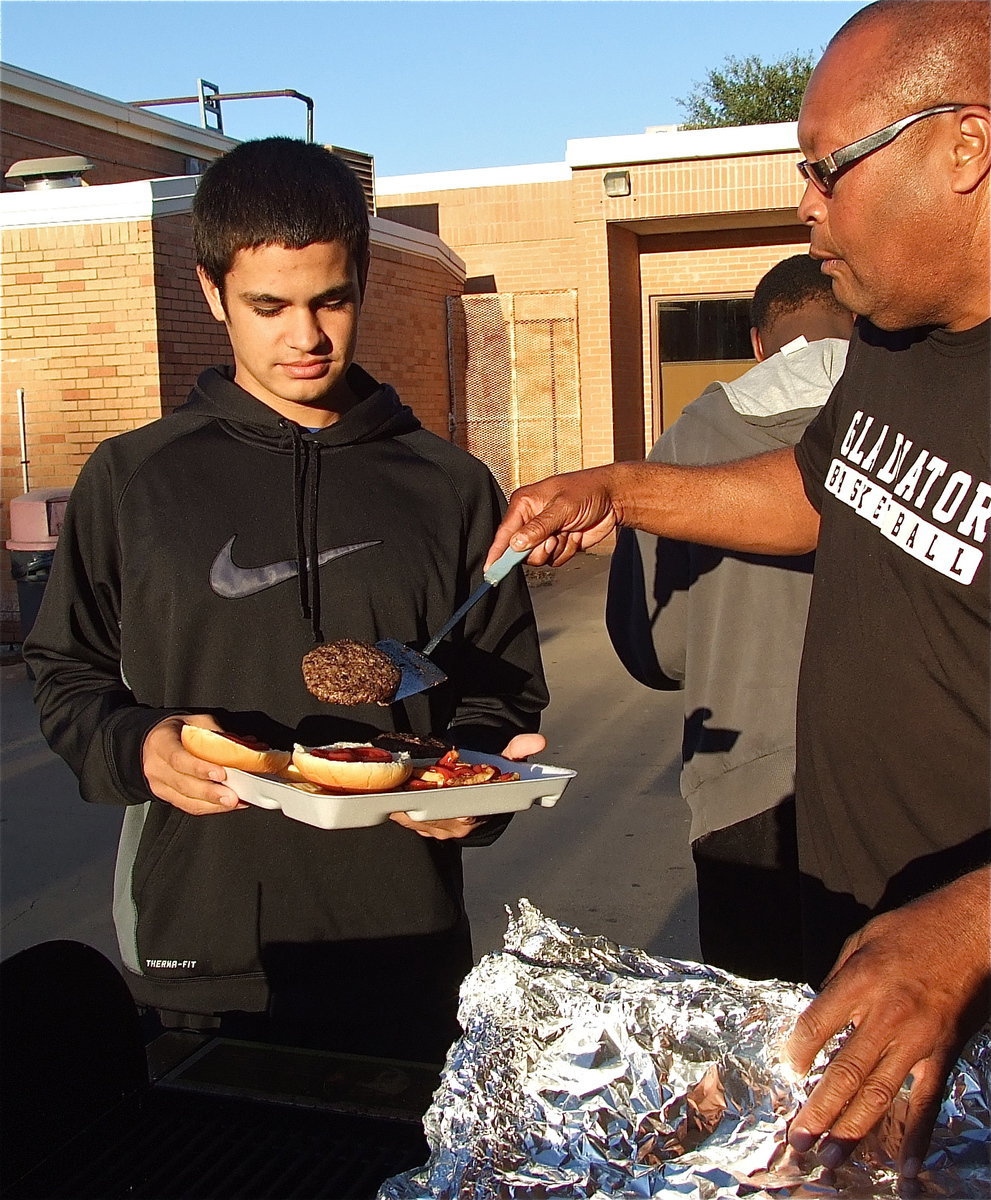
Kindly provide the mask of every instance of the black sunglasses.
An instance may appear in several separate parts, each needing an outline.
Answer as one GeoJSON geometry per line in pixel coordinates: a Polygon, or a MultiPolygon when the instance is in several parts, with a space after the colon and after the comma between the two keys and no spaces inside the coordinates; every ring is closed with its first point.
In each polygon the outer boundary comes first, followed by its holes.
{"type": "Polygon", "coordinates": [[[902,118],[863,138],[853,142],[816,161],[803,160],[796,165],[804,179],[812,183],[823,195],[831,196],[836,177],[871,153],[893,141],[905,128],[922,119],[930,116],[962,109],[969,105],[953,103],[931,107],[902,118]]]}

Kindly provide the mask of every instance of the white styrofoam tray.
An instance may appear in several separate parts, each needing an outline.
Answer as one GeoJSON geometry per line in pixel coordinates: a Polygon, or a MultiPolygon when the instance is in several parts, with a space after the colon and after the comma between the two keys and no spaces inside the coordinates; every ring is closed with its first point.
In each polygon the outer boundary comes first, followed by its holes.
{"type": "Polygon", "coordinates": [[[576,772],[547,765],[511,761],[489,753],[459,750],[459,760],[472,764],[489,763],[501,772],[518,771],[520,780],[501,783],[490,783],[409,792],[401,790],[382,793],[345,795],[320,795],[303,791],[275,776],[258,775],[226,767],[227,782],[242,800],[258,807],[282,811],[283,815],[323,829],[359,828],[384,823],[392,812],[405,811],[413,820],[422,821],[471,816],[484,816],[521,811],[534,806],[553,807],[576,772]]]}

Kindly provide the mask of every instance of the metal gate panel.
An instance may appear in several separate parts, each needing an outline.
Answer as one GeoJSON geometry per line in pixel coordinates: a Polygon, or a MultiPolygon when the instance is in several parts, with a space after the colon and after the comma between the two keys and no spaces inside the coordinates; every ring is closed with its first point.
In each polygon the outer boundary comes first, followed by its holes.
{"type": "Polygon", "coordinates": [[[581,467],[580,379],[576,290],[547,292],[475,294],[448,299],[453,388],[452,432],[455,442],[485,461],[507,494],[520,484],[581,467]]]}

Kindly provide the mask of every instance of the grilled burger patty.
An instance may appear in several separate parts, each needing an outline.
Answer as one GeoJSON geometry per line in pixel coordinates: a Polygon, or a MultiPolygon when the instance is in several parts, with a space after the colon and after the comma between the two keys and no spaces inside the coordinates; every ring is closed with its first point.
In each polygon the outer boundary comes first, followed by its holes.
{"type": "Polygon", "coordinates": [[[306,654],[302,661],[302,671],[307,688],[314,696],[324,702],[342,705],[354,705],[366,703],[388,703],[394,697],[401,679],[401,671],[390,658],[375,646],[346,639],[317,646],[306,654]]]}
{"type": "Polygon", "coordinates": [[[432,736],[420,737],[413,734],[400,732],[379,733],[373,740],[375,746],[394,752],[406,752],[416,759],[429,757],[438,758],[454,748],[453,744],[432,736]]]}

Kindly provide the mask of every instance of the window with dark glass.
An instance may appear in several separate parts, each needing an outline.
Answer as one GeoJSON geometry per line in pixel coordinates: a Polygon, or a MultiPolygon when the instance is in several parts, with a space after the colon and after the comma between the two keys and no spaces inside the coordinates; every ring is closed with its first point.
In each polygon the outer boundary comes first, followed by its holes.
{"type": "Polygon", "coordinates": [[[749,299],[744,298],[692,300],[663,300],[658,303],[660,323],[660,356],[662,362],[750,359],[753,355],[750,339],[749,299]]]}

